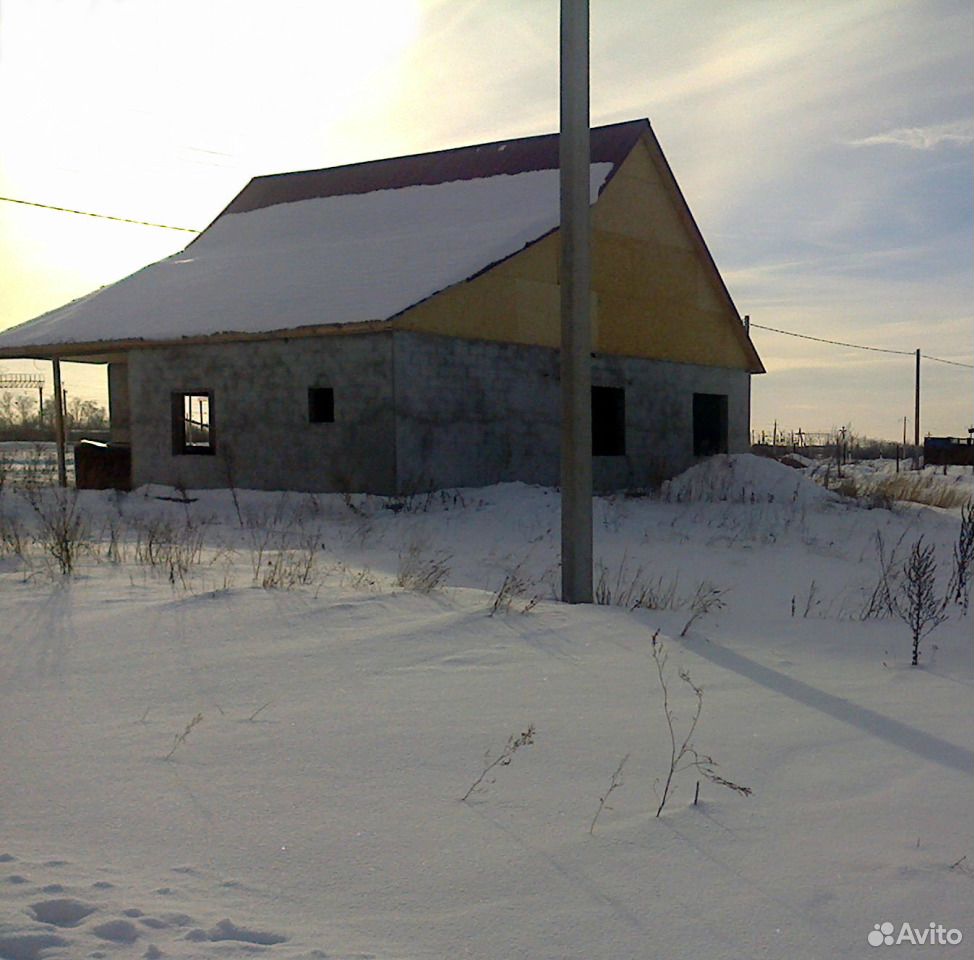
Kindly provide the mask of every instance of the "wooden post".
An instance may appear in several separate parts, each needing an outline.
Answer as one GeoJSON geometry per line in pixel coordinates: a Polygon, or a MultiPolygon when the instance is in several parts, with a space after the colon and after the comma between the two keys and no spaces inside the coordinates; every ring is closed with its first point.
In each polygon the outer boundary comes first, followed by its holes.
{"type": "Polygon", "coordinates": [[[592,505],[590,250],[589,13],[588,0],[561,0],[560,55],[560,135],[559,139],[561,240],[561,386],[562,410],[561,463],[561,526],[562,600],[568,603],[591,603],[593,546],[592,505]]]}
{"type": "Polygon", "coordinates": [[[61,379],[60,361],[58,357],[53,357],[52,361],[54,385],[54,396],[55,406],[54,410],[55,436],[57,447],[57,462],[58,486],[67,487],[67,481],[65,443],[64,400],[61,379]]]}
{"type": "Polygon", "coordinates": [[[920,462],[920,454],[919,450],[920,444],[920,368],[921,354],[920,349],[917,349],[915,363],[915,408],[914,431],[914,443],[915,447],[914,460],[914,467],[919,470],[920,462]]]}

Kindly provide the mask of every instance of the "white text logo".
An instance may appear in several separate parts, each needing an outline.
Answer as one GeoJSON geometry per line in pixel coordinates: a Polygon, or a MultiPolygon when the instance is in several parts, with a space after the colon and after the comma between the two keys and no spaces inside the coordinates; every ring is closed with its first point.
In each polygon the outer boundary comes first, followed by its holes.
{"type": "Polygon", "coordinates": [[[875,947],[908,944],[916,946],[927,945],[957,945],[962,942],[963,934],[958,928],[946,928],[941,924],[932,922],[922,927],[915,927],[905,922],[901,925],[898,931],[892,922],[886,921],[875,925],[867,937],[868,944],[875,947]]]}

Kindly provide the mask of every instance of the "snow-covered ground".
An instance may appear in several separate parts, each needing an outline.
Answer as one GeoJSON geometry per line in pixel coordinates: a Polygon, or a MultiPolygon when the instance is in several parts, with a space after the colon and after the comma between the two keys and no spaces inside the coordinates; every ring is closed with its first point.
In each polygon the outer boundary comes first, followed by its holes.
{"type": "Polygon", "coordinates": [[[53,489],[33,496],[39,512],[8,481],[0,498],[0,953],[7,960],[97,957],[553,960],[619,958],[851,958],[881,955],[866,940],[883,922],[963,943],[898,947],[904,955],[969,956],[974,937],[974,806],[971,801],[972,620],[956,605],[921,645],[920,667],[910,668],[910,631],[894,616],[863,617],[880,579],[879,542],[894,576],[917,538],[936,547],[940,593],[946,590],[961,512],[911,505],[869,510],[825,490],[799,471],[752,457],[718,458],[675,480],[659,498],[599,498],[595,529],[601,595],[644,597],[643,607],[558,604],[558,496],[550,490],[515,484],[401,500],[228,491],[189,492],[147,487],[128,495],[83,491],[58,514],[53,489]],[[684,736],[696,701],[680,670],[703,690],[703,710],[691,743],[748,797],[684,769],[659,819],[657,797],[669,769],[670,743],[652,639],[658,630],[678,740],[684,736]],[[29,535],[42,515],[80,524],[72,537],[86,543],[69,578],[29,535]],[[465,802],[460,799],[510,741],[534,726],[533,738],[494,768],[465,802]],[[591,826],[624,756],[622,779],[591,826]]]}

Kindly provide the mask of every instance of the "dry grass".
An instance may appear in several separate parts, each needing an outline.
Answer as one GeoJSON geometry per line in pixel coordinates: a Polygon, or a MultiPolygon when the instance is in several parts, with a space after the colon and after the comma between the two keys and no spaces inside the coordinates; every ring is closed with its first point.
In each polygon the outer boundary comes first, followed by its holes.
{"type": "Polygon", "coordinates": [[[399,553],[399,562],[396,585],[405,589],[424,594],[428,594],[442,586],[450,572],[449,561],[453,558],[450,553],[440,550],[431,550],[428,543],[422,540],[410,541],[404,552],[399,553]]]}
{"type": "Polygon", "coordinates": [[[960,508],[974,502],[974,490],[970,484],[957,477],[947,477],[921,472],[906,472],[897,474],[882,474],[867,476],[846,475],[834,489],[841,494],[867,503],[873,506],[889,506],[896,502],[912,502],[947,509],[960,508]]]}

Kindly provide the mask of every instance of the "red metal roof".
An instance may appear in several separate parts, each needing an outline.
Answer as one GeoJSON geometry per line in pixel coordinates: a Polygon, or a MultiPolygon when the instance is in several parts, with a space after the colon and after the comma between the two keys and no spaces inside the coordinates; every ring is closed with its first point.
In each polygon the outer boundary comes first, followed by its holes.
{"type": "MultiPolygon", "coordinates": [[[[559,137],[557,133],[450,149],[422,154],[360,163],[324,169],[263,176],[252,179],[221,215],[251,211],[275,205],[317,198],[367,193],[416,185],[428,185],[559,168],[559,137]]],[[[649,129],[649,120],[642,119],[593,128],[591,132],[591,163],[610,162],[617,166],[625,159],[642,133],[649,129]]]]}

